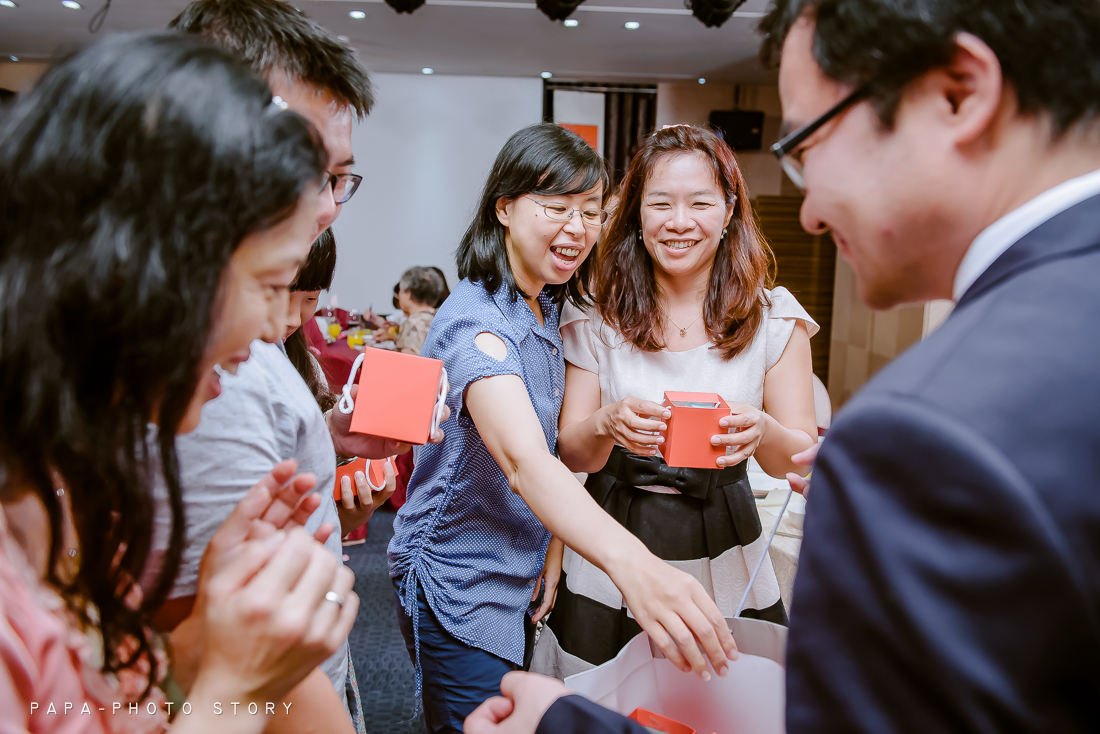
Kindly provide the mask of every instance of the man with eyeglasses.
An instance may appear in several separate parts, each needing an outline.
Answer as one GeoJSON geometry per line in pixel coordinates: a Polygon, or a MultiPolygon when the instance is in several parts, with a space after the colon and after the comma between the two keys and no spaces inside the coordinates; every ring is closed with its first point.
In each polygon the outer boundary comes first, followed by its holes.
{"type": "MultiPolygon", "coordinates": [[[[350,415],[326,419],[282,347],[289,312],[286,288],[273,288],[269,302],[270,336],[252,343],[246,361],[223,367],[221,396],[206,407],[198,430],[177,438],[186,539],[179,572],[169,600],[157,617],[165,628],[177,628],[173,641],[197,640],[190,650],[177,649],[174,674],[186,689],[190,665],[196,662],[199,624],[189,616],[197,590],[198,568],[208,541],[249,489],[283,459],[297,459],[299,472],[315,474],[322,503],[305,526],[311,533],[327,523],[335,528],[324,545],[342,563],[341,537],[365,522],[374,506],[364,478],[367,501],[351,511],[333,501],[337,455],[382,458],[408,448],[380,438],[350,433],[350,415]]],[[[170,24],[174,30],[197,34],[235,54],[269,82],[275,104],[303,115],[317,130],[328,154],[329,168],[315,192],[319,199],[315,238],[331,225],[363,179],[353,172],[352,119],[366,117],[374,102],[368,77],[352,50],[290,5],[279,0],[195,0],[170,24]]],[[[362,732],[363,718],[346,644],[288,696],[289,715],[274,719],[270,731],[345,731],[352,727],[347,712],[362,732]]],[[[167,546],[167,527],[160,526],[152,555],[154,565],[167,546]]],[[[160,486],[158,501],[165,504],[168,495],[160,486]]]]}
{"type": "MultiPolygon", "coordinates": [[[[786,136],[773,148],[788,175],[805,192],[800,221],[812,233],[830,233],[855,271],[860,298],[875,309],[951,297],[955,312],[935,333],[887,366],[838,414],[816,460],[792,609],[787,664],[787,732],[1100,732],[1100,338],[1100,4],[1095,0],[774,0],[763,22],[765,60],[778,63],[786,136]]],[[[642,731],[566,691],[560,683],[517,673],[505,679],[504,697],[489,701],[467,720],[467,734],[642,731]]]]}
{"type": "Polygon", "coordinates": [[[789,135],[774,147],[791,179],[805,191],[800,220],[808,232],[831,234],[855,272],[859,297],[875,309],[950,297],[955,311],[935,333],[887,366],[839,413],[817,457],[793,602],[787,664],[788,732],[1099,731],[1100,724],[1100,340],[1095,337],[1100,310],[1100,4],[1093,0],[782,0],[764,19],[765,57],[779,61],[779,87],[789,135]]]}

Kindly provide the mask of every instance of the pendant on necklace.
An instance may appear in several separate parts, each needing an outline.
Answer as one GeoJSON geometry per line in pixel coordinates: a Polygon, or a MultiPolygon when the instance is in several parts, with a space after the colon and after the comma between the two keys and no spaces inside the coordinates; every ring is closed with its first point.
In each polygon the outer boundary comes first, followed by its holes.
{"type": "Polygon", "coordinates": [[[681,337],[685,337],[686,335],[687,328],[686,327],[684,328],[680,328],[679,330],[681,337]]]}

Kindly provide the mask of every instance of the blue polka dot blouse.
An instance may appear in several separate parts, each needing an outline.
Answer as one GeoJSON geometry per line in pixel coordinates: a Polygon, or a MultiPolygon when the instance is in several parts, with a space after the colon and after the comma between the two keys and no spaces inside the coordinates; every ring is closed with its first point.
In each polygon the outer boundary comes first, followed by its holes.
{"type": "Polygon", "coordinates": [[[544,291],[538,298],[545,318],[542,327],[523,299],[512,300],[505,285],[492,294],[479,284],[463,279],[441,307],[432,324],[422,355],[443,360],[451,383],[447,401],[452,415],[443,426],[447,437],[440,443],[415,448],[415,468],[409,483],[407,501],[395,518],[395,534],[389,546],[390,575],[395,581],[406,614],[415,615],[418,584],[443,627],[457,639],[521,666],[524,650],[523,615],[529,611],[532,591],[543,566],[550,535],[519,495],[515,494],[462,405],[467,386],[480,379],[500,375],[518,375],[524,382],[551,452],[555,453],[564,386],[565,368],[557,308],[544,291]],[[501,362],[477,349],[473,338],[485,331],[498,336],[507,346],[507,358],[501,362]]]}

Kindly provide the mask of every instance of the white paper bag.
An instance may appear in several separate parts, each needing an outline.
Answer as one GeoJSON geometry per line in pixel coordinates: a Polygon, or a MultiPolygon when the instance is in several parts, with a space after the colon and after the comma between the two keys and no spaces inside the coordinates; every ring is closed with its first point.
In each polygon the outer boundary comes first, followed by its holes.
{"type": "Polygon", "coordinates": [[[626,716],[639,707],[680,722],[695,729],[698,734],[784,734],[785,680],[784,664],[787,628],[756,619],[726,619],[739,650],[738,660],[730,662],[729,674],[724,679],[715,675],[706,683],[692,673],[683,673],[671,664],[643,632],[626,645],[614,659],[592,670],[565,678],[565,683],[571,690],[626,716]]]}

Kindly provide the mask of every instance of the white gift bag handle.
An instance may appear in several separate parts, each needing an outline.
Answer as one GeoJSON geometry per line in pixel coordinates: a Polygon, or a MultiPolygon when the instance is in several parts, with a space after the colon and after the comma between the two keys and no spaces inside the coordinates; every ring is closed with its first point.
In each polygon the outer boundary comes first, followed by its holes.
{"type": "MultiPolygon", "coordinates": [[[[370,462],[372,460],[367,460],[368,462],[366,474],[366,481],[371,490],[375,492],[385,489],[385,480],[383,480],[382,484],[377,486],[371,481],[370,462]]],[[[392,458],[387,457],[384,462],[392,467],[392,458]]]]}
{"type": "MultiPolygon", "coordinates": [[[[351,414],[354,409],[354,402],[351,396],[351,389],[354,385],[356,377],[365,358],[365,353],[360,353],[355,359],[347,381],[343,388],[337,406],[342,414],[351,414]]],[[[445,409],[447,396],[449,392],[449,382],[445,367],[441,367],[441,372],[436,403],[433,412],[433,416],[429,436],[434,435],[442,420],[445,409]]]]}
{"type": "Polygon", "coordinates": [[[753,587],[765,560],[768,556],[770,551],[770,547],[775,537],[780,524],[787,508],[793,492],[793,487],[788,492],[788,493],[772,530],[768,538],[764,551],[761,555],[750,578],[749,582],[737,607],[732,616],[736,618],[740,616],[747,602],[750,593],[753,587]]]}

